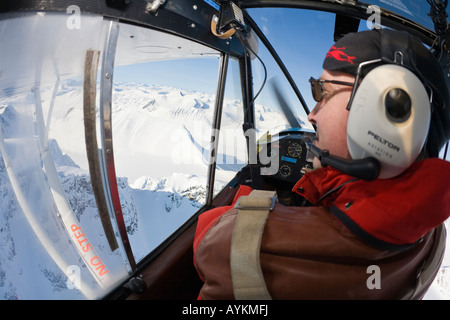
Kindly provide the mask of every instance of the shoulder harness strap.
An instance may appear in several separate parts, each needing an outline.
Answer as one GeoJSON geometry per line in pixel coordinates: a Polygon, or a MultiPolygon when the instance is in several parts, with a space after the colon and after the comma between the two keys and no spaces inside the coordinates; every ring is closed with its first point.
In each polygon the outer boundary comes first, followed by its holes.
{"type": "Polygon", "coordinates": [[[233,288],[235,299],[240,300],[270,300],[271,298],[266,285],[261,268],[260,257],[260,251],[261,241],[265,223],[271,210],[274,208],[276,200],[276,191],[270,191],[254,190],[247,196],[241,196],[235,206],[238,210],[238,213],[233,231],[231,244],[230,263],[233,288]]]}

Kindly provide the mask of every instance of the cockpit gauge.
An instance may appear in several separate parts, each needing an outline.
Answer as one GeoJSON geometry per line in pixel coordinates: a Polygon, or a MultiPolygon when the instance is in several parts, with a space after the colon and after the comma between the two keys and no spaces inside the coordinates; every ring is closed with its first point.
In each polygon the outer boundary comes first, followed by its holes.
{"type": "Polygon", "coordinates": [[[289,145],[288,150],[287,150],[289,155],[294,158],[300,157],[301,153],[302,153],[302,149],[301,144],[294,142],[289,145]]]}
{"type": "Polygon", "coordinates": [[[285,164],[286,165],[282,165],[279,169],[279,172],[281,176],[286,177],[290,176],[292,172],[292,170],[289,166],[285,164]]]}

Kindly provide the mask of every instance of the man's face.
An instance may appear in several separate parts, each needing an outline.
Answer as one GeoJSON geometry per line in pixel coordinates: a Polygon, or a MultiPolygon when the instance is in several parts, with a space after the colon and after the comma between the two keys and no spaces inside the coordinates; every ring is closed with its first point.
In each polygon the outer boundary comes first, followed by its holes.
{"type": "MultiPolygon", "coordinates": [[[[349,112],[346,108],[352,91],[353,87],[330,83],[323,83],[324,93],[323,99],[317,103],[315,107],[308,116],[308,120],[313,124],[317,126],[316,135],[317,139],[314,144],[319,148],[328,150],[331,155],[335,155],[347,159],[351,159],[347,144],[347,124],[349,112]]],[[[320,78],[322,80],[335,80],[347,82],[355,82],[355,77],[347,74],[335,72],[331,72],[324,70],[320,78]]],[[[314,168],[320,168],[320,161],[314,157],[314,168]]]]}

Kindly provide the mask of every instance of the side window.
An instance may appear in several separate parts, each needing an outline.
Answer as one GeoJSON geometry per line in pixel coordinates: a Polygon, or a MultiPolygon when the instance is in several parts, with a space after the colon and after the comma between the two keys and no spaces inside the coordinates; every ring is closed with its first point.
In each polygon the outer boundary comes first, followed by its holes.
{"type": "Polygon", "coordinates": [[[219,53],[197,44],[175,36],[133,26],[121,25],[117,51],[112,100],[112,127],[115,167],[121,205],[128,235],[136,262],[138,262],[160,244],[177,229],[205,203],[212,119],[214,114],[215,98],[219,60],[219,53]]]}
{"type": "MultiPolygon", "coordinates": [[[[95,15],[83,16],[83,28],[72,30],[67,28],[65,14],[48,13],[42,14],[28,14],[0,21],[0,40],[3,45],[0,49],[2,77],[0,85],[0,208],[1,241],[0,260],[0,299],[91,299],[100,298],[128,275],[129,269],[119,250],[106,240],[92,188],[86,152],[83,117],[83,78],[85,74],[85,58],[88,51],[100,52],[104,49],[108,21],[95,15]],[[21,34],[20,40],[13,38],[11,34],[21,34]]],[[[99,69],[93,66],[93,74],[99,69]]],[[[96,82],[92,81],[94,93],[96,82]]],[[[113,234],[110,239],[116,240],[113,234]]]]}
{"type": "Polygon", "coordinates": [[[242,93],[240,83],[239,64],[237,60],[230,58],[229,60],[226,81],[222,115],[221,128],[218,133],[219,141],[217,155],[217,160],[214,187],[214,196],[236,175],[236,173],[240,170],[247,164],[247,144],[243,129],[244,116],[243,111],[242,93]]]}
{"type": "Polygon", "coordinates": [[[134,259],[137,263],[170,235],[204,204],[210,139],[219,61],[219,53],[201,45],[167,34],[107,20],[95,15],[83,16],[83,29],[67,29],[67,14],[46,12],[0,20],[0,68],[1,72],[0,91],[0,244],[0,299],[93,299],[102,297],[134,271],[129,249],[122,242],[124,224],[134,259]],[[116,179],[123,220],[119,222],[117,211],[98,207],[97,194],[107,195],[105,188],[94,191],[93,182],[105,179],[105,170],[116,179]],[[112,153],[102,144],[107,139],[112,141],[115,167],[110,167],[111,161],[102,167],[101,175],[92,175],[92,167],[104,160],[92,161],[91,155],[112,153]],[[104,109],[110,110],[112,139],[100,133],[105,126],[104,109]],[[92,126],[87,131],[87,118],[92,126]]]}

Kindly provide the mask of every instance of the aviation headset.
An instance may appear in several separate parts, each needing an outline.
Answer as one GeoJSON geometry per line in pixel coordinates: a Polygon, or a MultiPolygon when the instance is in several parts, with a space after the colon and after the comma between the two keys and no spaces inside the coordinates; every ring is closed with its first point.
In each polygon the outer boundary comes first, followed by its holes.
{"type": "Polygon", "coordinates": [[[401,173],[413,163],[425,146],[430,156],[438,156],[439,151],[450,137],[449,93],[442,70],[433,54],[417,39],[405,32],[383,29],[368,31],[347,35],[336,43],[332,48],[341,50],[340,55],[328,56],[324,63],[324,70],[341,71],[356,75],[355,84],[347,107],[349,114],[347,129],[347,142],[350,154],[353,160],[363,159],[372,157],[379,161],[381,168],[378,178],[391,178],[401,173]],[[352,54],[351,50],[365,45],[361,40],[364,36],[371,44],[361,52],[352,54]]]}

